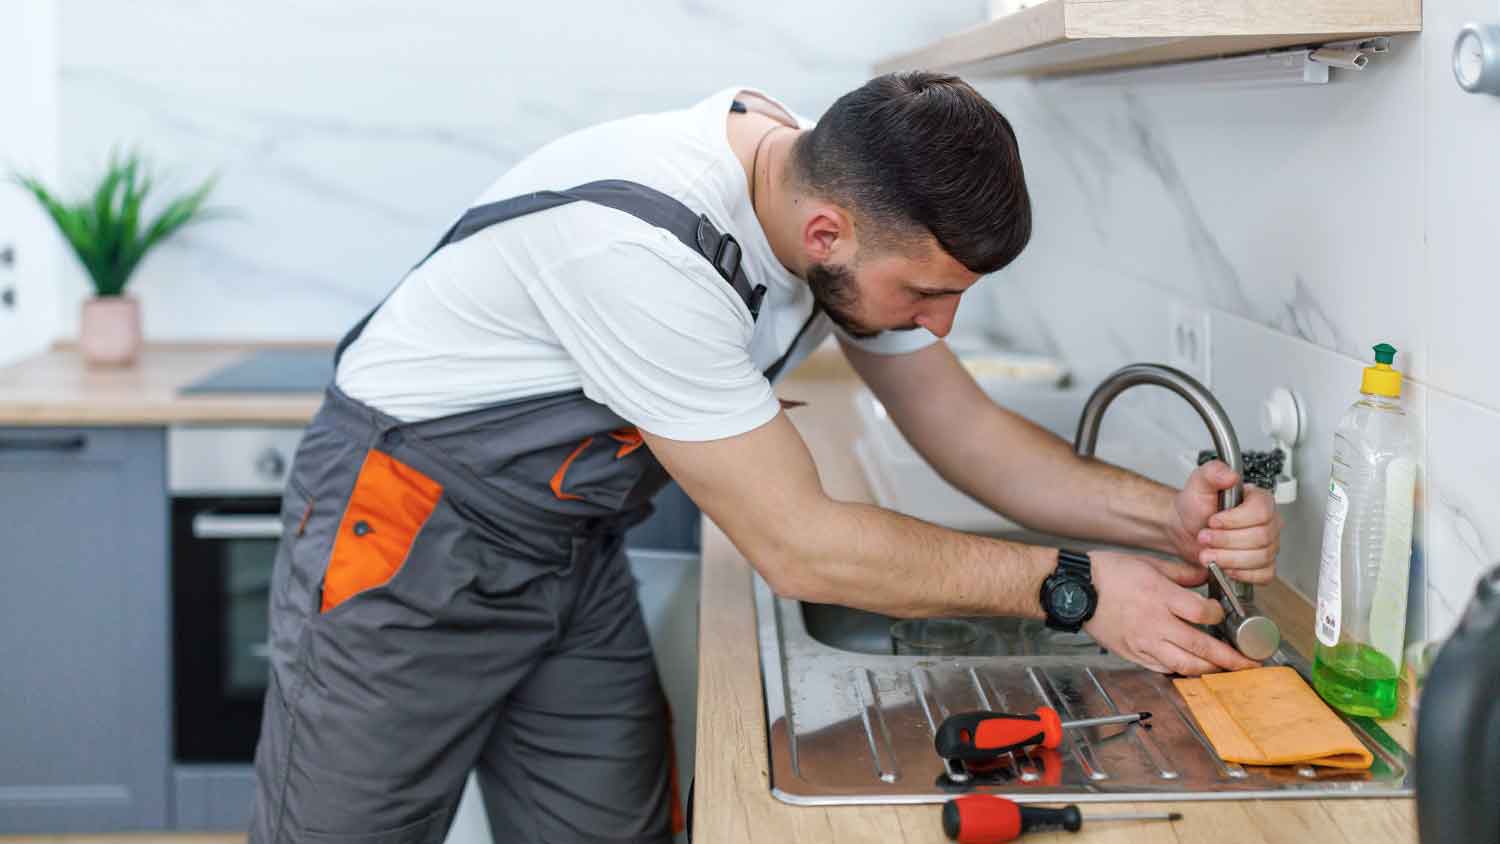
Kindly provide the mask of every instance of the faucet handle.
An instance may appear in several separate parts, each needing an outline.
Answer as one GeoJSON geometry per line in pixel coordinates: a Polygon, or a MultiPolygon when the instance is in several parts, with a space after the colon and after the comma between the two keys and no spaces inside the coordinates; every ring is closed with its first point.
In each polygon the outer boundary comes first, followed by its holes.
{"type": "Polygon", "coordinates": [[[1274,655],[1279,647],[1281,639],[1279,628],[1272,620],[1255,612],[1253,608],[1242,602],[1236,590],[1236,583],[1231,582],[1215,562],[1208,565],[1210,573],[1209,588],[1210,596],[1219,602],[1225,611],[1225,617],[1219,628],[1230,643],[1249,659],[1260,661],[1267,659],[1274,655]]]}
{"type": "Polygon", "coordinates": [[[1240,601],[1234,585],[1219,566],[1213,562],[1209,562],[1208,567],[1210,574],[1210,592],[1212,597],[1226,604],[1226,612],[1232,612],[1242,618],[1247,614],[1244,606],[1240,601]]]}

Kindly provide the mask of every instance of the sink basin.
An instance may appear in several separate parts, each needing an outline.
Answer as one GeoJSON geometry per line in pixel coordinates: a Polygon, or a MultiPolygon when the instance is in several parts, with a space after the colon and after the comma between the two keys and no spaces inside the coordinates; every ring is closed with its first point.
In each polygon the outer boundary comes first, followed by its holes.
{"type": "MultiPolygon", "coordinates": [[[[1098,655],[1101,649],[1086,633],[1071,634],[1047,629],[1040,621],[993,617],[970,617],[963,619],[979,629],[980,636],[976,644],[965,651],[968,656],[1081,655],[1098,655]]],[[[836,649],[864,654],[892,654],[891,626],[897,619],[876,613],[841,606],[802,602],[800,606],[803,624],[809,636],[823,644],[836,649]]]]}
{"type": "MultiPolygon", "coordinates": [[[[1084,632],[1073,634],[1050,630],[1040,621],[997,617],[970,617],[963,619],[979,629],[980,637],[976,645],[965,650],[971,656],[1099,655],[1101,650],[1093,639],[1084,632]]],[[[821,643],[835,649],[865,654],[893,654],[890,627],[897,619],[877,613],[837,605],[800,602],[802,622],[809,636],[821,643]]],[[[1123,551],[1138,555],[1163,556],[1149,551],[1068,540],[1038,532],[1018,528],[990,531],[986,535],[1010,541],[1047,546],[1065,545],[1100,550],[1123,551]]]]}
{"type": "MultiPolygon", "coordinates": [[[[1299,766],[1256,768],[1225,762],[1215,754],[1168,679],[1103,651],[1087,635],[1058,634],[1033,621],[996,618],[971,619],[983,632],[971,654],[941,658],[892,654],[888,616],[835,605],[804,603],[776,596],[759,576],[755,578],[756,609],[771,758],[771,785],[775,797],[792,804],[938,803],[962,789],[1003,794],[1022,802],[1411,796],[1411,758],[1375,721],[1362,718],[1345,719],[1377,760],[1370,771],[1354,772],[1299,766]],[[1141,711],[1152,711],[1151,728],[1111,726],[1068,732],[1057,751],[1040,750],[1012,757],[997,769],[961,786],[949,781],[931,743],[936,726],[952,713],[980,709],[1028,713],[1043,704],[1053,707],[1067,720],[1141,711]]],[[[1289,665],[1308,677],[1310,668],[1302,656],[1285,644],[1267,664],[1289,665]]],[[[1073,545],[1069,541],[1031,535],[1030,540],[1073,545]]]]}

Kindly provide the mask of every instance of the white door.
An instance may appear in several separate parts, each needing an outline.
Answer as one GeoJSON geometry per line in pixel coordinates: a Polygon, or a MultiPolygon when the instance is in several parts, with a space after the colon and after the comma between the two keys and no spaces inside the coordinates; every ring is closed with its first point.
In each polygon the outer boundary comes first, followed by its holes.
{"type": "Polygon", "coordinates": [[[52,340],[56,330],[55,267],[58,239],[50,222],[30,196],[9,182],[12,168],[38,177],[50,185],[56,185],[57,135],[57,97],[56,0],[16,0],[0,6],[0,366],[39,351],[52,340]]]}

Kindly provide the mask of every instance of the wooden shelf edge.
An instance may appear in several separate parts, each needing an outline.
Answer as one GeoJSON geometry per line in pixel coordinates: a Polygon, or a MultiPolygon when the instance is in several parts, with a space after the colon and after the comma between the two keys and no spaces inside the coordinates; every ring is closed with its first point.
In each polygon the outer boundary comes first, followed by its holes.
{"type": "Polygon", "coordinates": [[[1356,7],[1341,0],[1273,0],[1256,6],[1257,17],[1235,16],[1236,3],[1206,3],[1195,0],[1110,0],[1106,1],[1050,0],[1002,18],[983,22],[915,50],[878,61],[876,73],[926,69],[988,77],[1024,74],[1036,76],[1110,69],[1237,54],[1381,35],[1393,35],[1421,31],[1420,0],[1374,0],[1356,7]]]}
{"type": "Polygon", "coordinates": [[[1003,56],[1026,52],[1067,42],[1066,0],[1049,0],[1043,3],[1027,8],[1001,19],[985,21],[917,49],[884,59],[876,63],[877,74],[918,68],[950,71],[1003,56]]]}

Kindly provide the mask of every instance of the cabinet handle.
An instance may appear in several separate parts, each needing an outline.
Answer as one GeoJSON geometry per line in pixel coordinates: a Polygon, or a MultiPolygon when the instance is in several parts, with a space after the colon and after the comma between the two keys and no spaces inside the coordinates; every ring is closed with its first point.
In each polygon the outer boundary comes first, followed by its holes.
{"type": "Polygon", "coordinates": [[[278,516],[268,515],[231,515],[208,512],[195,515],[192,520],[191,525],[193,536],[200,539],[279,539],[282,534],[281,520],[278,516]]]}
{"type": "Polygon", "coordinates": [[[81,434],[46,437],[0,437],[0,451],[35,451],[64,453],[82,451],[87,443],[87,437],[81,434]]]}

